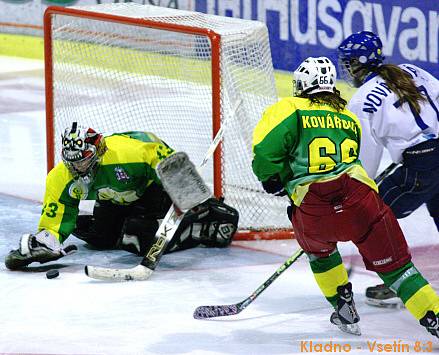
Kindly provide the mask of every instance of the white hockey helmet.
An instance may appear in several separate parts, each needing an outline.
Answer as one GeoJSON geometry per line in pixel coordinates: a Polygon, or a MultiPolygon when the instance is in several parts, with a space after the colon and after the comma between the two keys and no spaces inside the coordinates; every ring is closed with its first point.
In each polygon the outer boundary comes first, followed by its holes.
{"type": "Polygon", "coordinates": [[[298,68],[294,71],[293,86],[293,96],[299,96],[304,93],[311,94],[321,92],[333,92],[335,86],[337,74],[336,69],[332,62],[326,57],[309,57],[300,64],[298,68]]]}

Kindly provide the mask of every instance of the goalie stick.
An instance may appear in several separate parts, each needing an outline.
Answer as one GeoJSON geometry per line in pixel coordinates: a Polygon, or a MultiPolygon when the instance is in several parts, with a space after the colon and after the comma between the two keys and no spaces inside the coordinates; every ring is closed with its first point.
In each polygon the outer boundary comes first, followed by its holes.
{"type": "Polygon", "coordinates": [[[202,319],[218,317],[223,316],[227,316],[239,314],[243,310],[250,304],[265,290],[287,269],[305,252],[300,248],[289,258],[261,285],[248,297],[244,300],[236,304],[222,305],[200,306],[195,309],[193,316],[196,319],[202,319]]]}
{"type": "MultiPolygon", "coordinates": [[[[99,267],[86,265],[84,270],[86,275],[91,278],[108,281],[131,281],[129,280],[139,281],[148,280],[161,258],[167,246],[172,239],[185,214],[176,211],[173,204],[169,210],[161,223],[159,228],[156,233],[156,241],[147,253],[143,258],[140,264],[132,268],[124,269],[99,267]]],[[[203,160],[199,166],[198,170],[202,169],[213,154],[224,135],[224,128],[228,123],[229,118],[226,118],[217,133],[209,147],[207,152],[203,160]]],[[[229,117],[233,117],[237,112],[243,101],[239,98],[236,102],[229,117]]]]}

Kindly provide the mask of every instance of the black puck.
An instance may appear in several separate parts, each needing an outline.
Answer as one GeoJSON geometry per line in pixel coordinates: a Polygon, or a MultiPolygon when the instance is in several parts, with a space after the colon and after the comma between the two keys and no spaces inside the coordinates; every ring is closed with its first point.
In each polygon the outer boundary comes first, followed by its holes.
{"type": "Polygon", "coordinates": [[[51,270],[50,269],[47,273],[46,271],[46,276],[48,279],[52,279],[58,277],[59,275],[59,271],[55,269],[51,270]]]}

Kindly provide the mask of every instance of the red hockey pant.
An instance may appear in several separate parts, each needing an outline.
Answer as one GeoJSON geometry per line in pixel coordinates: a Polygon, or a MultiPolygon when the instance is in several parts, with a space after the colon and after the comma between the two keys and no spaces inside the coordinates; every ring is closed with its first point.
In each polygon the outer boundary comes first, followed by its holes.
{"type": "Polygon", "coordinates": [[[311,184],[308,192],[300,207],[296,207],[293,212],[292,221],[296,237],[300,246],[308,253],[321,257],[327,257],[336,247],[337,242],[352,241],[358,248],[367,269],[381,273],[393,271],[409,262],[411,258],[406,241],[397,221],[389,207],[385,205],[376,192],[366,185],[344,174],[340,178],[328,182],[311,184]]]}

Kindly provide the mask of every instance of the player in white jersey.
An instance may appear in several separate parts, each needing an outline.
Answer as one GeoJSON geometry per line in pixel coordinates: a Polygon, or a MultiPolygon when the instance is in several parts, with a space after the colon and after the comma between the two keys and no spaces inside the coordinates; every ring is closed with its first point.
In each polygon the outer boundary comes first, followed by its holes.
{"type": "MultiPolygon", "coordinates": [[[[348,105],[350,110],[358,115],[362,123],[363,133],[366,129],[368,134],[363,134],[362,145],[365,149],[360,152],[360,158],[364,167],[370,175],[376,176],[383,152],[384,147],[388,150],[394,163],[403,162],[403,153],[407,149],[429,140],[438,138],[439,126],[437,98],[439,94],[439,81],[422,69],[410,64],[400,64],[399,68],[409,75],[420,92],[426,96],[427,100],[422,100],[419,104],[419,112],[407,102],[402,101],[390,88],[382,77],[374,72],[364,83],[353,96],[348,105]]],[[[402,217],[412,211],[404,211],[402,217]]]]}
{"type": "MultiPolygon", "coordinates": [[[[394,172],[385,178],[379,186],[379,192],[385,203],[390,207],[397,218],[404,218],[425,203],[439,231],[439,81],[429,73],[411,64],[396,65],[383,63],[382,43],[379,37],[371,32],[363,31],[349,36],[338,47],[339,64],[346,80],[358,89],[348,104],[348,109],[357,115],[361,122],[363,130],[360,159],[369,176],[375,177],[382,157],[384,147],[388,150],[394,163],[401,164],[394,172]]],[[[367,288],[366,295],[368,303],[382,306],[396,304],[398,299],[393,291],[383,285],[367,288]]]]}

